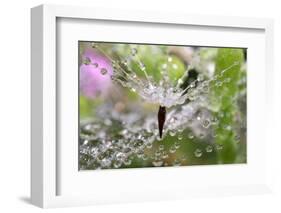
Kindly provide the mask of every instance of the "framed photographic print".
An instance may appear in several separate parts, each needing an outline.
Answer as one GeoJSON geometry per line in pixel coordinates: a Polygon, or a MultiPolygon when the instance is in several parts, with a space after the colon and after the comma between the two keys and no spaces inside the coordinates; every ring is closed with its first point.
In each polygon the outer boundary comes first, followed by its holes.
{"type": "Polygon", "coordinates": [[[272,60],[273,46],[272,35],[273,25],[271,20],[250,18],[203,16],[176,14],[149,13],[141,11],[119,11],[113,10],[109,13],[104,13],[97,8],[72,7],[44,5],[32,9],[32,131],[31,193],[32,203],[41,207],[87,205],[100,203],[137,202],[147,200],[160,200],[204,196],[262,193],[270,191],[270,174],[268,155],[264,149],[270,145],[270,113],[272,106],[272,98],[268,90],[273,86],[268,83],[273,76],[272,60]]]}

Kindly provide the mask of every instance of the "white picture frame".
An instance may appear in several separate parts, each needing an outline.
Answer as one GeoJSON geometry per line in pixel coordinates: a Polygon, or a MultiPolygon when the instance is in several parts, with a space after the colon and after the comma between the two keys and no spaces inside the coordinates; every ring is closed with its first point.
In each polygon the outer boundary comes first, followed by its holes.
{"type": "MultiPolygon", "coordinates": [[[[111,191],[105,187],[104,192],[102,188],[88,183],[93,177],[88,173],[76,178],[73,171],[78,173],[74,164],[75,156],[69,158],[70,165],[65,171],[65,158],[61,156],[62,152],[67,152],[71,150],[61,148],[65,145],[58,145],[58,124],[59,110],[57,93],[61,83],[57,77],[58,63],[57,59],[59,46],[58,35],[61,30],[61,20],[87,20],[87,22],[97,20],[101,23],[109,21],[118,21],[118,26],[122,27],[122,23],[131,23],[138,24],[170,27],[177,26],[183,27],[191,26],[200,27],[200,29],[219,29],[230,34],[234,31],[245,30],[260,32],[261,36],[257,40],[262,46],[260,55],[255,55],[259,60],[261,64],[259,77],[249,79],[249,87],[254,89],[255,81],[261,82],[264,87],[260,86],[258,91],[261,96],[260,100],[262,103],[255,113],[265,112],[264,119],[258,127],[253,115],[248,125],[252,125],[257,129],[265,126],[267,131],[257,136],[264,139],[256,148],[249,146],[249,152],[261,152],[263,147],[270,147],[272,124],[270,115],[273,105],[272,95],[269,91],[273,87],[271,83],[273,78],[273,21],[269,19],[206,16],[200,15],[154,13],[143,11],[127,11],[107,9],[93,8],[66,6],[42,5],[31,9],[31,37],[32,71],[31,80],[32,84],[31,93],[32,98],[31,109],[32,114],[31,121],[32,140],[31,147],[31,199],[32,203],[43,208],[121,202],[136,202],[146,200],[180,199],[188,197],[241,194],[246,194],[270,192],[271,183],[270,156],[269,152],[262,156],[262,165],[257,168],[257,157],[253,157],[253,170],[241,165],[226,168],[222,167],[218,169],[214,167],[195,167],[190,173],[186,173],[187,167],[179,168],[165,168],[165,170],[157,170],[151,169],[145,170],[139,169],[132,171],[106,171],[105,175],[100,173],[94,177],[103,182],[114,176],[121,181],[124,187],[111,191]],[[167,183],[165,177],[171,178],[188,176],[195,179],[197,175],[206,175],[200,170],[209,171],[211,181],[215,176],[210,173],[224,174],[229,173],[232,184],[225,182],[211,184],[188,186],[181,188],[175,183],[167,183]],[[145,182],[149,179],[142,178],[144,174],[153,180],[160,177],[158,185],[146,187],[143,183],[134,189],[134,183],[129,182],[126,177],[136,178],[136,180],[145,182]],[[88,187],[80,187],[84,190],[78,190],[76,181],[81,181],[86,183],[88,187]],[[239,178],[244,172],[248,175],[244,180],[239,178]],[[94,190],[98,193],[87,194],[86,190],[94,190]],[[148,190],[152,190],[146,196],[141,189],[148,190]],[[61,185],[68,189],[61,192],[61,185]],[[131,175],[138,174],[139,178],[131,175]],[[161,188],[165,183],[166,189],[161,188]],[[68,179],[64,178],[67,174],[68,179]],[[73,191],[80,193],[71,193],[73,191]]],[[[232,44],[222,37],[220,41],[222,46],[232,44]]],[[[213,46],[219,43],[217,38],[214,43],[212,35],[208,42],[213,46]]],[[[81,35],[74,33],[68,37],[78,40],[81,35]]],[[[253,96],[249,107],[257,100],[257,96],[253,96]]],[[[65,27],[66,32],[70,33],[74,29],[65,27]]],[[[161,42],[168,43],[172,40],[166,40],[162,38],[161,42]]],[[[237,41],[237,45],[244,45],[242,41],[237,41]]],[[[128,39],[121,36],[118,40],[128,39]]],[[[73,85],[73,91],[78,90],[73,85]]],[[[68,22],[67,26],[73,25],[68,22]]],[[[180,179],[179,183],[185,181],[180,179]]],[[[257,45],[252,42],[252,46],[257,45]]]]}

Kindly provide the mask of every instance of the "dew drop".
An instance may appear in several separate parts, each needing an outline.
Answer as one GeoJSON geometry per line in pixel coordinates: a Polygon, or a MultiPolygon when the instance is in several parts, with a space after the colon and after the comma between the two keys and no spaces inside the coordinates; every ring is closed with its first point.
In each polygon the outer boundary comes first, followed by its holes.
{"type": "Polygon", "coordinates": [[[159,157],[161,154],[162,153],[158,150],[156,151],[155,151],[154,155],[155,153],[155,156],[159,157]]]}
{"type": "Polygon", "coordinates": [[[125,58],[121,63],[126,66],[128,65],[128,62],[125,58]]]}
{"type": "Polygon", "coordinates": [[[175,136],[176,135],[176,131],[174,130],[170,130],[169,133],[170,136],[175,136]]]}
{"type": "Polygon", "coordinates": [[[127,166],[131,164],[132,161],[128,158],[124,160],[124,164],[127,166]]]}
{"type": "Polygon", "coordinates": [[[146,68],[144,63],[140,62],[139,65],[141,70],[144,71],[145,71],[146,68]]]}
{"type": "Polygon", "coordinates": [[[183,135],[182,134],[178,134],[178,138],[177,136],[178,140],[182,140],[183,139],[183,135]]]}
{"type": "Polygon", "coordinates": [[[172,65],[173,69],[178,69],[178,65],[176,64],[174,64],[172,65]]]}
{"type": "Polygon", "coordinates": [[[222,86],[222,82],[221,81],[217,81],[215,85],[217,87],[218,87],[222,86]]]}
{"type": "Polygon", "coordinates": [[[202,156],[202,152],[201,149],[196,149],[194,152],[195,157],[199,158],[200,157],[202,156]]]}
{"type": "Polygon", "coordinates": [[[191,133],[189,133],[188,137],[189,139],[193,139],[194,137],[195,136],[191,133]]]}
{"type": "Polygon", "coordinates": [[[223,149],[223,145],[221,144],[217,144],[216,147],[217,150],[222,150],[223,149]]]}
{"type": "Polygon", "coordinates": [[[94,68],[97,68],[98,67],[98,63],[94,63],[92,64],[94,68]]]}
{"type": "Polygon", "coordinates": [[[98,45],[96,44],[98,43],[92,42],[91,45],[92,48],[97,48],[98,45]]]}
{"type": "Polygon", "coordinates": [[[116,168],[120,168],[122,166],[122,162],[119,161],[115,161],[113,165],[115,169],[116,168]]]}
{"type": "Polygon", "coordinates": [[[160,145],[159,148],[159,150],[162,150],[160,151],[164,150],[164,145],[160,145]]]}
{"type": "Polygon", "coordinates": [[[169,157],[168,153],[165,151],[163,151],[162,154],[162,158],[165,159],[169,157]]]}
{"type": "Polygon", "coordinates": [[[183,80],[182,79],[178,79],[177,83],[180,85],[183,84],[183,80]]]}
{"type": "Polygon", "coordinates": [[[163,161],[154,161],[152,162],[153,166],[158,167],[159,167],[163,165],[163,161]]]}
{"type": "Polygon", "coordinates": [[[173,58],[172,57],[168,57],[167,61],[170,62],[172,62],[173,58]]]}
{"type": "Polygon", "coordinates": [[[87,145],[89,141],[88,140],[84,140],[83,143],[85,145],[87,145]]]}
{"type": "Polygon", "coordinates": [[[193,88],[197,85],[196,84],[195,82],[190,82],[192,83],[188,86],[191,88],[193,88]]]}
{"type": "Polygon", "coordinates": [[[205,148],[207,153],[211,153],[213,151],[213,147],[210,145],[209,145],[205,148]]]}
{"type": "Polygon", "coordinates": [[[181,133],[184,131],[184,127],[180,126],[180,128],[179,126],[177,130],[180,134],[181,133]]]}
{"type": "Polygon", "coordinates": [[[90,65],[91,63],[91,59],[89,57],[85,57],[83,61],[84,64],[86,65],[90,65]]]}
{"type": "Polygon", "coordinates": [[[100,73],[103,75],[107,74],[108,71],[106,70],[108,69],[102,68],[101,67],[100,73]]]}
{"type": "Polygon", "coordinates": [[[205,128],[209,128],[210,124],[211,124],[209,120],[207,119],[206,119],[202,122],[202,126],[205,128]]]}
{"type": "Polygon", "coordinates": [[[175,142],[174,147],[177,149],[181,148],[180,147],[180,143],[179,142],[175,142]]]}
{"type": "Polygon", "coordinates": [[[226,78],[224,81],[226,83],[228,83],[232,80],[230,78],[226,78]]]}
{"type": "Polygon", "coordinates": [[[211,123],[215,125],[216,124],[218,123],[218,119],[216,117],[212,117],[211,119],[211,123]]]}
{"type": "Polygon", "coordinates": [[[104,123],[106,126],[111,126],[112,125],[112,121],[110,119],[106,119],[105,118],[104,123]]]}
{"type": "Polygon", "coordinates": [[[142,156],[142,160],[147,160],[148,159],[148,155],[147,154],[143,154],[142,156]]]}
{"type": "Polygon", "coordinates": [[[171,146],[169,150],[170,153],[175,153],[176,151],[176,150],[175,146],[171,146]]]}
{"type": "Polygon", "coordinates": [[[238,144],[240,141],[240,136],[239,135],[235,135],[234,138],[234,139],[238,144]]]}
{"type": "Polygon", "coordinates": [[[181,166],[181,162],[177,159],[175,159],[173,163],[173,166],[181,166]]]}
{"type": "Polygon", "coordinates": [[[134,56],[137,54],[137,49],[136,48],[132,48],[131,51],[131,55],[134,56]]]}
{"type": "Polygon", "coordinates": [[[203,81],[204,80],[204,76],[201,74],[199,74],[197,78],[198,81],[203,81]]]}
{"type": "Polygon", "coordinates": [[[168,65],[165,63],[166,64],[162,64],[162,69],[165,69],[163,70],[167,69],[168,65]]]}
{"type": "Polygon", "coordinates": [[[116,160],[119,161],[123,161],[125,158],[125,154],[121,152],[120,152],[116,154],[116,160]]]}
{"type": "Polygon", "coordinates": [[[217,137],[217,133],[215,131],[212,133],[212,137],[215,138],[217,137]]]}
{"type": "Polygon", "coordinates": [[[153,145],[150,141],[149,143],[146,144],[146,148],[151,149],[153,145]]]}
{"type": "Polygon", "coordinates": [[[199,138],[203,139],[205,136],[205,134],[201,132],[199,135],[199,138]]]}

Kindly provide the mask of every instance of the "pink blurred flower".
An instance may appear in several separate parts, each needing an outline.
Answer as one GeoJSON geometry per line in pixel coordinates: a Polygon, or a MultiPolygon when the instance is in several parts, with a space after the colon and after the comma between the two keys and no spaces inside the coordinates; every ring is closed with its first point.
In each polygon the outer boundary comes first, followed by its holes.
{"type": "Polygon", "coordinates": [[[100,95],[106,95],[111,85],[111,81],[110,76],[112,75],[113,71],[110,60],[93,49],[89,48],[84,51],[84,52],[82,56],[82,62],[83,62],[80,67],[80,92],[85,96],[89,98],[94,98],[100,95]]]}

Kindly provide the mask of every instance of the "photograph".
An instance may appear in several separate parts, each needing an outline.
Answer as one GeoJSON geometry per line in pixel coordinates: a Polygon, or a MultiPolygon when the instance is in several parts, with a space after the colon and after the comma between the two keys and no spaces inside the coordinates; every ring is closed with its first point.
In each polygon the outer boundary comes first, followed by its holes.
{"type": "Polygon", "coordinates": [[[89,170],[135,168],[207,165],[232,164],[247,164],[247,84],[247,48],[193,46],[185,45],[125,43],[90,41],[78,41],[79,107],[79,141],[79,170],[89,170]]]}

